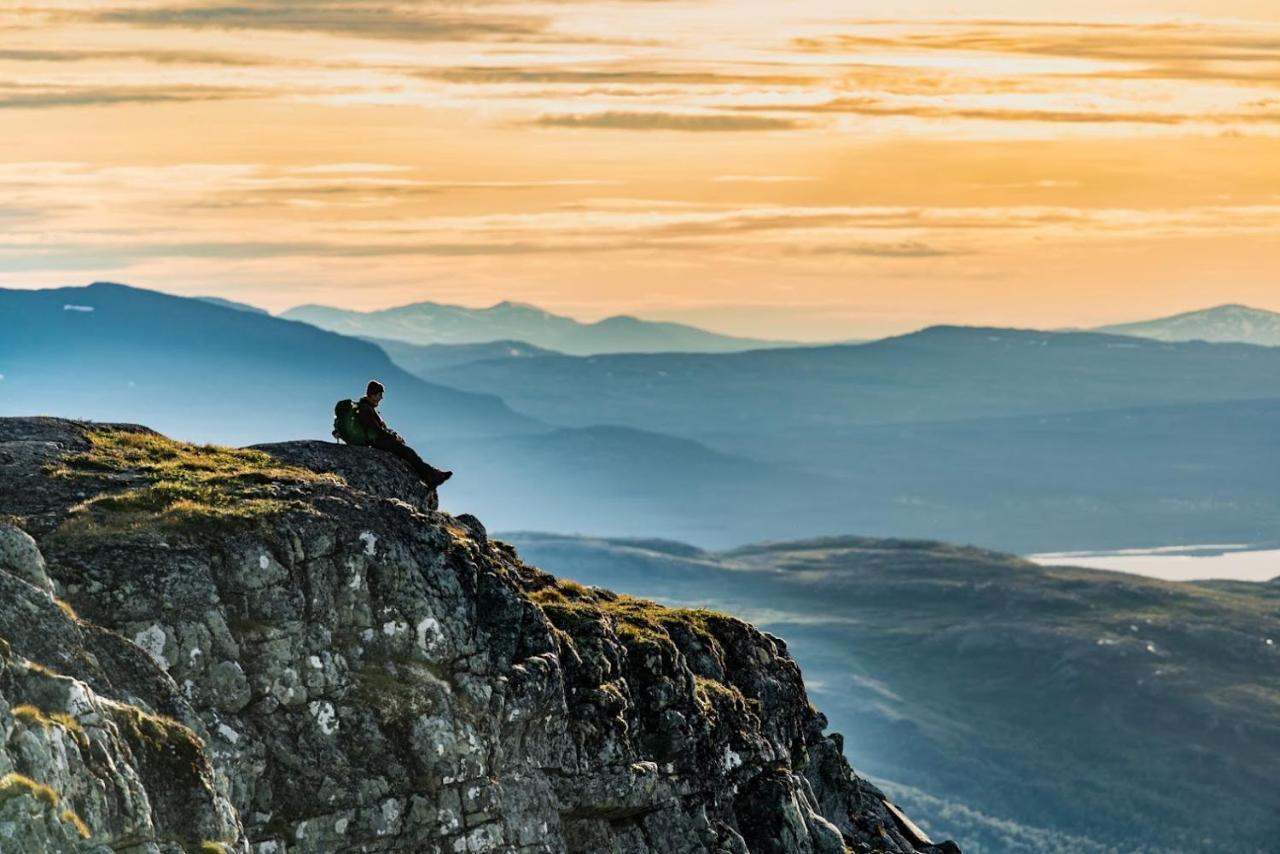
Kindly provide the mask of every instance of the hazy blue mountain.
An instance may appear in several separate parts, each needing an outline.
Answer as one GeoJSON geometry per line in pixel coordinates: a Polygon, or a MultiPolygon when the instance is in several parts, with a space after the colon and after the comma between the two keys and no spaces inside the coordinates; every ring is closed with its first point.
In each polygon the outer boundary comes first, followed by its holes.
{"type": "Polygon", "coordinates": [[[476,362],[450,370],[447,382],[459,388],[497,394],[517,410],[546,421],[567,426],[613,423],[708,440],[723,434],[748,433],[771,437],[839,426],[919,422],[1280,396],[1280,350],[1243,345],[1170,343],[1088,333],[1060,333],[966,327],[934,327],[917,333],[856,346],[794,348],[727,354],[633,354],[586,357],[554,356],[476,362]]]}
{"type": "Polygon", "coordinates": [[[755,546],[722,553],[705,552],[678,543],[509,534],[525,559],[555,573],[675,604],[727,609],[785,637],[815,695],[865,774],[888,777],[898,798],[926,820],[928,833],[959,839],[970,852],[1260,852],[1274,849],[1280,801],[1273,779],[1280,752],[1280,612],[1267,584],[1182,584],[1095,570],[1038,567],[1013,556],[935,543],[846,537],[755,546]]]}
{"type": "Polygon", "coordinates": [[[252,305],[231,300],[215,296],[205,296],[197,298],[206,302],[223,307],[259,314],[270,314],[265,310],[252,305]]]}
{"type": "Polygon", "coordinates": [[[853,428],[822,436],[780,437],[769,453],[726,450],[646,432],[598,427],[505,442],[499,455],[491,442],[477,443],[455,459],[468,473],[491,472],[484,483],[496,482],[513,457],[517,474],[494,495],[468,495],[468,500],[492,509],[495,526],[556,528],[556,512],[573,501],[584,532],[639,537],[662,534],[709,547],[727,547],[756,539],[822,535],[851,529],[879,536],[919,536],[988,545],[1022,553],[1200,543],[1258,543],[1273,540],[1280,511],[1280,399],[1270,400],[853,428]]]}
{"type": "Polygon", "coordinates": [[[718,452],[692,441],[622,427],[601,426],[448,445],[440,455],[458,474],[445,489],[444,503],[453,511],[483,511],[487,523],[495,527],[560,528],[571,511],[577,531],[618,536],[652,536],[655,532],[718,546],[744,543],[756,537],[791,537],[797,531],[829,533],[849,524],[849,482],[718,452]]]}
{"type": "Polygon", "coordinates": [[[431,372],[447,370],[466,363],[495,359],[560,355],[555,352],[520,341],[509,340],[470,344],[450,344],[420,345],[388,339],[366,338],[383,349],[395,364],[416,375],[424,375],[431,372]]]}
{"type": "Polygon", "coordinates": [[[557,424],[617,423],[694,440],[722,452],[786,467],[792,478],[804,472],[846,483],[837,505],[795,521],[805,535],[843,530],[961,540],[1027,553],[1047,543],[1092,543],[1097,548],[1270,540],[1280,505],[1280,349],[1203,343],[1172,344],[1111,336],[943,327],[863,346],[810,348],[721,355],[556,356],[476,362],[427,376],[471,390],[498,394],[517,410],[557,424]]]}
{"type": "Polygon", "coordinates": [[[377,346],[261,314],[109,283],[45,290],[0,290],[0,322],[6,331],[0,339],[0,406],[6,414],[35,413],[146,423],[188,438],[247,444],[286,436],[328,437],[334,402],[341,397],[358,397],[371,377],[379,378],[396,392],[395,410],[405,419],[430,424],[432,432],[444,436],[496,435],[544,428],[534,420],[515,414],[495,397],[459,391],[420,380],[395,367],[377,346]]]}
{"type": "Polygon", "coordinates": [[[1280,313],[1234,304],[1229,304],[1152,320],[1106,326],[1095,331],[1167,341],[1239,342],[1265,346],[1280,346],[1280,313]]]}
{"type": "MultiPolygon", "coordinates": [[[[840,411],[840,370],[903,413],[980,410],[934,377],[947,366],[946,354],[915,358],[915,374],[881,356],[887,381],[875,390],[870,370],[839,362],[867,347],[772,352],[796,371],[789,391],[781,373],[731,374],[742,355],[670,357],[716,367],[686,385],[639,384],[625,371],[585,374],[593,383],[542,384],[550,404],[596,408],[597,419],[562,427],[520,414],[465,381],[479,363],[456,364],[423,383],[398,370],[374,345],[269,316],[118,286],[0,293],[0,323],[13,332],[0,340],[0,414],[61,414],[105,420],[145,421],[184,438],[235,444],[328,436],[334,399],[359,395],[370,376],[389,384],[385,415],[431,462],[458,472],[444,492],[447,508],[478,513],[498,528],[553,528],[571,516],[589,533],[622,536],[670,535],[717,549],[769,537],[815,536],[853,530],[880,536],[922,536],[978,543],[1023,553],[1274,539],[1274,519],[1280,516],[1280,398],[860,425],[857,410],[840,411]],[[681,434],[680,406],[699,418],[694,392],[723,419],[718,429],[681,434]],[[612,413],[598,402],[616,399],[624,404],[612,413]]],[[[1238,382],[1265,348],[1159,344],[1100,336],[1063,336],[1067,343],[1121,341],[1174,353],[1189,390],[1145,365],[1147,388],[1213,395],[1238,382]],[[1223,381],[1205,380],[1216,366],[1223,381]]],[[[1127,346],[1065,363],[1098,379],[1079,385],[1081,400],[1121,399],[1124,386],[1106,375],[1106,353],[1123,369],[1135,350],[1127,346]]],[[[1037,404],[1033,374],[1010,369],[1025,390],[991,388],[957,373],[953,380],[996,412],[1037,404]]],[[[500,364],[570,364],[594,370],[636,357],[521,356],[500,364]]],[[[1037,345],[1005,361],[1019,364],[1053,347],[1037,345]]],[[[1049,403],[1065,406],[1070,397],[1061,393],[1049,403]]],[[[1052,373],[1043,385],[1063,385],[1052,373]]],[[[997,371],[999,358],[981,370],[997,371]]]]}
{"type": "Polygon", "coordinates": [[[429,461],[458,472],[445,491],[445,506],[482,514],[490,523],[505,526],[548,526],[572,517],[592,531],[626,536],[668,529],[675,535],[722,545],[747,541],[762,530],[772,537],[792,534],[795,518],[816,520],[804,530],[840,530],[844,484],[833,478],[791,472],[710,449],[696,442],[623,427],[553,428],[511,411],[496,397],[454,390],[404,374],[376,345],[279,318],[113,284],[0,294],[0,415],[52,414],[106,421],[145,422],[182,438],[231,444],[328,437],[336,399],[359,396],[371,376],[388,384],[385,416],[429,461]]]}
{"type": "Polygon", "coordinates": [[[281,317],[306,322],[325,329],[352,336],[396,340],[416,344],[469,344],[508,340],[520,341],[556,351],[580,355],[632,352],[726,352],[787,345],[783,342],[730,337],[682,324],[644,320],[627,316],[615,316],[592,323],[584,323],[522,303],[504,302],[482,309],[423,302],[379,311],[361,312],[317,305],[303,305],[284,312],[281,317]]]}

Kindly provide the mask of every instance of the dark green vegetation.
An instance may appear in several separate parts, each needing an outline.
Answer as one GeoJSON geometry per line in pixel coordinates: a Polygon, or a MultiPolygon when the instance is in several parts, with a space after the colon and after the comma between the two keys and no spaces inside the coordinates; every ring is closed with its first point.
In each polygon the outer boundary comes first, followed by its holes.
{"type": "Polygon", "coordinates": [[[719,554],[661,541],[612,541],[530,534],[506,536],[526,558],[554,572],[681,606],[709,606],[744,616],[786,638],[819,705],[828,713],[860,770],[882,779],[935,836],[954,836],[968,852],[1131,851],[1259,852],[1273,850],[1280,833],[1280,792],[1274,784],[1280,744],[1280,583],[1172,583],[1116,573],[1070,568],[1042,568],[1008,555],[933,543],[842,538],[757,546],[719,554]]]}
{"type": "Polygon", "coordinates": [[[765,346],[783,346],[783,343],[724,336],[683,324],[649,321],[627,316],[610,317],[594,323],[584,323],[522,303],[504,302],[482,309],[423,302],[369,313],[315,305],[300,306],[283,313],[282,317],[309,323],[326,330],[352,336],[390,339],[411,344],[481,344],[509,339],[552,350],[580,355],[627,352],[733,352],[765,346]]]}
{"type": "Polygon", "coordinates": [[[65,535],[108,535],[143,529],[194,530],[219,522],[248,522],[283,510],[292,504],[280,487],[319,482],[342,483],[338,477],[280,463],[268,454],[258,451],[179,442],[154,433],[117,429],[104,429],[86,432],[90,450],[67,456],[49,469],[49,476],[76,479],[104,490],[84,501],[59,531],[65,535]]]}

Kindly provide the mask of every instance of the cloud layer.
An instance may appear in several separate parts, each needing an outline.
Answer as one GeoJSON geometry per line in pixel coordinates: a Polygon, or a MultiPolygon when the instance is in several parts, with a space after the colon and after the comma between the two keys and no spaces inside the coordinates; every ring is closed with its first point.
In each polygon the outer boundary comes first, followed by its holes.
{"type": "Polygon", "coordinates": [[[755,305],[888,305],[951,306],[975,320],[983,305],[1069,306],[1074,275],[1175,308],[1276,292],[1265,271],[1280,267],[1275,221],[1280,194],[1280,15],[1222,19],[1206,0],[1197,19],[1183,2],[1149,0],[1147,14],[1127,19],[1102,0],[1082,0],[1078,21],[1001,17],[1001,0],[974,0],[968,19],[956,19],[942,0],[914,3],[912,19],[857,20],[836,0],[781,4],[752,0],[418,0],[111,0],[105,3],[26,0],[0,9],[0,107],[6,134],[0,157],[0,284],[56,283],[70,275],[223,287],[230,297],[260,287],[273,305],[322,300],[335,278],[363,305],[402,301],[429,287],[461,303],[518,298],[585,313],[742,301],[755,305]]]}

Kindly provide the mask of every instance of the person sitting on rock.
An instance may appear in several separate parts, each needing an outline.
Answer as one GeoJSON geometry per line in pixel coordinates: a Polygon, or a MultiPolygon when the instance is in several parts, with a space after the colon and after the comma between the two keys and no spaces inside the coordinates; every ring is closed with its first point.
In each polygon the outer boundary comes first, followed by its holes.
{"type": "Polygon", "coordinates": [[[378,407],[385,394],[384,384],[372,379],[367,386],[366,395],[357,402],[356,416],[367,435],[373,437],[370,443],[373,447],[389,452],[406,461],[429,488],[436,489],[453,475],[452,471],[442,471],[425,462],[405,441],[400,435],[389,427],[378,412],[378,407]]]}

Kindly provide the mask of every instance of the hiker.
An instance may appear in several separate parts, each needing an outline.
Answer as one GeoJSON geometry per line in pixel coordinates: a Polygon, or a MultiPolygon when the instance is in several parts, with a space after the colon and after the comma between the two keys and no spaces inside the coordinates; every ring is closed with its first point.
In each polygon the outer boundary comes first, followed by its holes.
{"type": "MultiPolygon", "coordinates": [[[[365,442],[352,442],[356,444],[365,444],[394,454],[407,462],[430,489],[437,488],[452,476],[452,471],[442,471],[425,462],[415,451],[406,444],[403,438],[386,424],[377,409],[384,396],[385,388],[379,381],[372,380],[367,384],[366,395],[356,403],[354,415],[364,434],[365,442]]],[[[349,442],[353,437],[344,436],[349,442]]]]}

